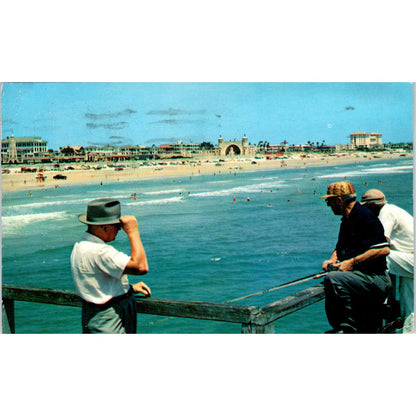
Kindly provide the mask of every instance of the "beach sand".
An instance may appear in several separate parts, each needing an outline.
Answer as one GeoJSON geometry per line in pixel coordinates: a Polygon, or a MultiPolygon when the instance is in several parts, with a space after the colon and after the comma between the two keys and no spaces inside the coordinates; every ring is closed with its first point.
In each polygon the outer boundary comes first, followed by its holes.
{"type": "MultiPolygon", "coordinates": [[[[141,162],[127,161],[118,163],[127,167],[117,171],[112,167],[105,167],[99,170],[93,168],[98,165],[106,166],[102,163],[85,163],[84,166],[90,166],[90,169],[83,169],[77,164],[67,164],[76,170],[65,170],[61,163],[61,171],[49,170],[53,166],[41,165],[44,169],[43,175],[47,177],[43,183],[37,182],[37,173],[20,173],[21,165],[11,166],[2,166],[3,169],[9,169],[11,173],[1,173],[1,185],[2,195],[8,192],[25,189],[31,191],[42,187],[49,188],[58,186],[62,187],[78,183],[95,183],[99,185],[111,182],[147,179],[165,176],[182,176],[213,175],[231,173],[237,173],[242,171],[299,168],[306,168],[310,166],[319,166],[355,163],[372,160],[376,161],[394,159],[403,159],[404,152],[398,153],[360,153],[350,154],[338,154],[334,156],[327,156],[320,154],[313,154],[308,157],[290,156],[286,159],[280,159],[268,160],[264,157],[260,159],[252,158],[228,159],[218,162],[219,158],[208,160],[207,158],[201,159],[186,160],[183,165],[181,160],[162,160],[154,161],[158,165],[140,166],[141,162]],[[67,180],[57,180],[52,177],[58,174],[67,175],[67,180]]],[[[406,153],[405,158],[412,158],[413,153],[406,153]]]]}

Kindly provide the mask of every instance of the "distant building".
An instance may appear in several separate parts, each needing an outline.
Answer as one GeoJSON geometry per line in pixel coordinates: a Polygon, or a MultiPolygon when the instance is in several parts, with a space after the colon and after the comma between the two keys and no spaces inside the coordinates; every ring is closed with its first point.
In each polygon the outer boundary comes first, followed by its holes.
{"type": "Polygon", "coordinates": [[[272,156],[273,155],[280,156],[287,150],[289,146],[286,144],[268,144],[266,148],[265,149],[265,154],[268,155],[272,156]]]}
{"type": "Polygon", "coordinates": [[[355,147],[351,144],[338,144],[336,145],[335,146],[335,151],[337,152],[346,151],[350,151],[355,149],[355,147]]]}
{"type": "Polygon", "coordinates": [[[351,145],[355,148],[373,148],[382,147],[382,135],[379,133],[371,133],[357,132],[350,135],[350,139],[351,145]]]}
{"type": "Polygon", "coordinates": [[[120,153],[125,156],[135,160],[144,159],[148,156],[151,152],[148,147],[146,147],[138,145],[126,145],[119,148],[120,152],[120,153]]]}
{"type": "Polygon", "coordinates": [[[20,161],[24,158],[40,156],[44,155],[47,151],[47,142],[36,136],[32,137],[16,137],[12,136],[2,140],[1,157],[3,163],[8,163],[9,159],[16,159],[20,161]],[[13,154],[8,154],[11,152],[13,154]]]}
{"type": "Polygon", "coordinates": [[[248,145],[248,139],[245,134],[244,137],[240,140],[224,141],[222,137],[218,138],[218,150],[220,156],[229,156],[242,155],[246,156],[249,155],[253,155],[254,153],[253,149],[248,145]]]}
{"type": "Polygon", "coordinates": [[[174,149],[174,146],[169,144],[163,144],[158,146],[158,155],[161,157],[170,157],[175,155],[179,157],[180,153],[174,149]]]}
{"type": "Polygon", "coordinates": [[[176,142],[178,143],[172,145],[173,149],[174,152],[181,155],[181,156],[185,156],[189,157],[193,154],[202,152],[201,151],[201,147],[199,143],[191,143],[187,144],[180,141],[176,142]]]}

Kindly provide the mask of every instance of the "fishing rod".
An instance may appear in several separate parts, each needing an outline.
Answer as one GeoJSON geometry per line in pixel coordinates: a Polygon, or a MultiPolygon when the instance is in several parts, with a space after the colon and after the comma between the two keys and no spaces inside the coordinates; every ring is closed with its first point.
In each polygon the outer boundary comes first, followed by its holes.
{"type": "Polygon", "coordinates": [[[226,303],[230,303],[256,296],[277,290],[294,285],[309,281],[309,280],[316,279],[320,278],[326,275],[329,272],[323,272],[321,273],[317,273],[296,279],[289,282],[278,285],[278,286],[267,289],[262,290],[262,291],[251,294],[230,300],[223,302],[226,303]]]}
{"type": "MultiPolygon", "coordinates": [[[[317,279],[327,275],[328,272],[323,272],[321,273],[317,273],[296,279],[286,283],[281,284],[273,288],[265,289],[262,291],[251,294],[230,300],[225,301],[224,303],[230,303],[245,299],[263,294],[294,285],[309,281],[313,279],[317,279]]],[[[167,317],[162,319],[150,322],[149,325],[151,325],[173,319],[173,317],[167,317]]]]}

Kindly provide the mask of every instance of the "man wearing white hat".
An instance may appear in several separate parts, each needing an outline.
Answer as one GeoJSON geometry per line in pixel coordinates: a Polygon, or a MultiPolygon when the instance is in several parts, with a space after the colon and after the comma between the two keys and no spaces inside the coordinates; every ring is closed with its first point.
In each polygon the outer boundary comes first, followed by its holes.
{"type": "Polygon", "coordinates": [[[101,198],[92,201],[88,204],[86,214],[79,215],[79,221],[88,225],[88,229],[81,240],[75,243],[71,256],[71,270],[76,291],[83,301],[82,306],[82,333],[136,333],[137,327],[137,316],[136,301],[132,293],[141,293],[147,296],[151,294],[150,288],[143,282],[130,285],[126,274],[143,275],[148,272],[148,265],[145,251],[139,233],[137,221],[134,216],[121,216],[120,201],[108,198],[101,198]],[[125,231],[129,239],[131,250],[130,255],[124,254],[106,243],[115,239],[120,228],[125,231]]]}
{"type": "Polygon", "coordinates": [[[366,208],[356,202],[356,195],[353,185],[348,182],[342,181],[333,183],[328,186],[327,194],[320,198],[325,199],[335,215],[341,215],[342,219],[337,244],[330,258],[322,263],[322,268],[329,273],[324,277],[325,297],[325,308],[328,320],[333,329],[330,333],[375,333],[380,329],[382,322],[382,306],[391,286],[390,278],[386,271],[386,257],[389,253],[388,243],[385,237],[382,225],[376,215],[366,208]]]}
{"type": "Polygon", "coordinates": [[[379,219],[383,225],[385,235],[389,242],[390,246],[390,253],[387,258],[387,262],[388,272],[399,277],[400,310],[406,328],[413,329],[414,293],[414,223],[412,215],[401,208],[395,205],[387,203],[385,196],[382,192],[376,189],[371,189],[364,193],[361,199],[361,204],[370,209],[379,219]]]}

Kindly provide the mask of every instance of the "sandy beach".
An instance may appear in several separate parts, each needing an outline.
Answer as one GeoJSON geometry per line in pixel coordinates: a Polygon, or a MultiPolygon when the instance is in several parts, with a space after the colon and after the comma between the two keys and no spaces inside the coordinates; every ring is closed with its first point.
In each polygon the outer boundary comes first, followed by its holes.
{"type": "Polygon", "coordinates": [[[52,170],[53,166],[41,165],[45,179],[42,183],[37,180],[38,173],[32,172],[21,172],[21,165],[11,166],[2,166],[2,171],[7,168],[11,173],[1,173],[1,185],[2,195],[8,192],[25,189],[29,191],[41,188],[60,187],[78,183],[97,183],[98,185],[110,182],[147,179],[164,176],[179,176],[214,175],[253,170],[259,170],[305,168],[309,166],[330,165],[335,165],[351,163],[360,163],[364,161],[374,161],[409,158],[413,158],[413,154],[404,152],[396,153],[366,153],[358,152],[351,154],[338,154],[334,156],[330,156],[319,154],[312,154],[307,157],[293,156],[287,158],[269,160],[264,157],[256,158],[213,159],[161,160],[149,162],[149,166],[143,165],[143,162],[135,161],[120,162],[119,165],[125,166],[120,170],[115,170],[115,167],[109,167],[102,163],[69,164],[60,166],[59,170],[52,170]],[[52,179],[57,174],[66,175],[66,180],[52,179]],[[67,170],[68,166],[74,169],[67,170]]]}

